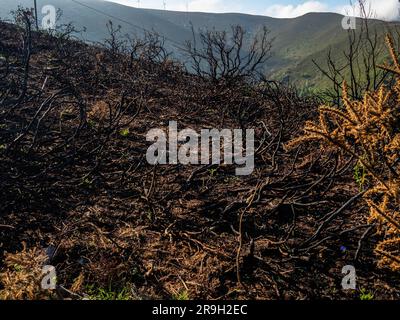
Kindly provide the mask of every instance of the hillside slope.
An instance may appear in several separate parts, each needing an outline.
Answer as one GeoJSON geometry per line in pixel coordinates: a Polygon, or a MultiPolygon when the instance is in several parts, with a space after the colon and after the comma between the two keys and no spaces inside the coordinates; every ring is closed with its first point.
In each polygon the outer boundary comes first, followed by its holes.
{"type": "MultiPolygon", "coordinates": [[[[103,41],[108,35],[106,24],[109,20],[123,27],[123,33],[142,35],[144,29],[156,31],[168,39],[166,43],[170,51],[178,52],[184,45],[185,41],[192,39],[191,24],[197,30],[207,28],[214,28],[218,30],[229,30],[231,25],[241,25],[247,30],[249,35],[255,34],[263,24],[271,31],[271,37],[275,39],[273,49],[273,57],[266,63],[265,72],[270,78],[278,80],[289,79],[301,86],[316,87],[326,87],[326,81],[310,60],[314,59],[323,64],[328,49],[333,49],[333,58],[338,59],[347,48],[347,32],[341,28],[342,15],[330,13],[311,13],[294,19],[279,19],[263,16],[257,16],[233,13],[221,14],[185,12],[176,12],[133,8],[101,0],[84,0],[77,2],[70,0],[55,0],[51,3],[63,11],[62,22],[73,22],[78,29],[86,28],[86,32],[78,36],[86,41],[103,41]]],[[[10,17],[9,12],[16,8],[18,4],[27,7],[32,5],[30,0],[3,0],[0,9],[0,17],[10,17]]],[[[382,21],[371,21],[373,27],[385,31],[385,25],[382,21]]],[[[39,7],[43,4],[39,0],[39,7]]]]}

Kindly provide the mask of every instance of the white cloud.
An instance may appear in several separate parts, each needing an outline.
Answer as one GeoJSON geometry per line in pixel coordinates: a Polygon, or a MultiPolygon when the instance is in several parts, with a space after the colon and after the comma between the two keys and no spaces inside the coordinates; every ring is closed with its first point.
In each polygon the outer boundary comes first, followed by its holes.
{"type": "Polygon", "coordinates": [[[300,16],[310,12],[325,12],[329,11],[329,7],[325,4],[319,1],[308,1],[298,5],[282,5],[276,4],[269,7],[267,9],[265,12],[266,15],[278,18],[291,18],[300,16]]]}
{"type": "MultiPolygon", "coordinates": [[[[394,20],[399,18],[400,12],[400,5],[398,0],[366,0],[365,9],[366,7],[367,14],[371,17],[379,19],[388,20],[394,20]]],[[[360,10],[358,5],[354,5],[353,7],[349,6],[343,6],[336,8],[336,12],[346,15],[350,15],[361,16],[360,10]]]]}
{"type": "MultiPolygon", "coordinates": [[[[312,12],[334,12],[346,15],[362,16],[358,5],[356,4],[352,6],[346,5],[331,7],[325,4],[324,2],[311,0],[297,5],[280,5],[278,4],[272,5],[266,9],[265,14],[266,15],[279,18],[291,18],[300,16],[312,12]]],[[[398,0],[365,0],[365,5],[370,17],[386,20],[394,20],[399,18],[400,12],[400,5],[398,0]]]]}

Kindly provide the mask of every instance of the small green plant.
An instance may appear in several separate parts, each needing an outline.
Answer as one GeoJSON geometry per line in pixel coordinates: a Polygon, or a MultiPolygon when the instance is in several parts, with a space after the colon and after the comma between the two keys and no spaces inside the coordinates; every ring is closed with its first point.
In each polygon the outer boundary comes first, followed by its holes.
{"type": "Polygon", "coordinates": [[[0,151],[5,150],[7,148],[5,144],[0,144],[0,151]]]}
{"type": "Polygon", "coordinates": [[[106,289],[102,288],[95,288],[94,285],[87,285],[86,288],[89,300],[104,301],[114,301],[119,300],[117,301],[128,300],[132,300],[132,296],[130,290],[126,287],[124,288],[120,291],[114,291],[110,288],[106,289]]]}
{"type": "Polygon", "coordinates": [[[87,189],[89,189],[93,188],[96,178],[91,178],[91,177],[87,175],[83,177],[82,177],[80,181],[79,186],[81,186],[87,189]]]}
{"type": "Polygon", "coordinates": [[[146,212],[146,215],[149,221],[153,221],[153,211],[150,209],[149,208],[146,212]]]}
{"type": "Polygon", "coordinates": [[[22,266],[18,264],[14,264],[13,267],[16,272],[20,272],[24,269],[23,268],[22,266]]]}
{"type": "Polygon", "coordinates": [[[95,129],[96,127],[96,122],[90,119],[87,121],[87,123],[89,128],[91,129],[95,129]]]}
{"type": "Polygon", "coordinates": [[[126,129],[123,129],[119,131],[120,136],[125,137],[127,137],[128,136],[130,132],[129,128],[124,128],[126,129]]]}
{"type": "Polygon", "coordinates": [[[228,177],[224,179],[225,184],[226,183],[230,183],[239,182],[240,180],[241,179],[237,176],[230,176],[232,177],[228,177]]]}
{"type": "Polygon", "coordinates": [[[190,300],[188,292],[185,290],[181,292],[177,294],[176,294],[173,296],[173,300],[181,301],[185,301],[190,300]]]}
{"type": "Polygon", "coordinates": [[[355,167],[354,168],[354,178],[359,188],[360,192],[364,190],[365,185],[367,181],[367,172],[365,168],[360,161],[359,161],[355,167]]]}
{"type": "Polygon", "coordinates": [[[215,177],[217,174],[218,169],[216,168],[213,168],[209,169],[209,174],[211,178],[215,177]]]}
{"type": "Polygon", "coordinates": [[[374,299],[374,295],[370,292],[367,292],[366,289],[362,288],[360,291],[360,300],[365,301],[369,301],[374,299]]]}
{"type": "Polygon", "coordinates": [[[202,191],[207,189],[208,184],[212,182],[214,178],[216,178],[218,174],[218,168],[212,168],[207,171],[208,173],[208,177],[204,177],[200,180],[202,180],[202,185],[201,189],[202,191]]]}

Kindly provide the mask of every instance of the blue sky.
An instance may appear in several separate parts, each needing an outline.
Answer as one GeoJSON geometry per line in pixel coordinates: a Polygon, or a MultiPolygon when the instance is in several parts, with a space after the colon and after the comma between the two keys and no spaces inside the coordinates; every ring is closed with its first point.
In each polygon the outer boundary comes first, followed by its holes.
{"type": "MultiPolygon", "coordinates": [[[[349,0],[254,0],[106,0],[127,5],[144,8],[162,9],[165,1],[167,10],[187,11],[187,7],[191,11],[216,12],[240,12],[244,13],[265,15],[277,17],[294,17],[302,15],[309,12],[336,12],[344,14],[348,12],[352,12],[357,16],[357,9],[351,9],[349,0]]],[[[393,20],[399,18],[400,3],[396,0],[365,0],[376,18],[388,20],[393,20]]]]}

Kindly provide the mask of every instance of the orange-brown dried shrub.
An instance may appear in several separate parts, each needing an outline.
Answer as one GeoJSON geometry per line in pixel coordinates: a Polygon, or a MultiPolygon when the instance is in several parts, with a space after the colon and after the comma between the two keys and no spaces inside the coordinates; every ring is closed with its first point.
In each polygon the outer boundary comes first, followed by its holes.
{"type": "Polygon", "coordinates": [[[370,212],[369,221],[377,224],[383,239],[377,246],[375,250],[379,257],[379,266],[388,267],[395,271],[400,271],[400,64],[391,37],[387,36],[386,40],[394,65],[385,65],[379,67],[395,74],[397,78],[395,84],[387,89],[384,85],[374,92],[366,92],[362,101],[353,101],[349,98],[347,85],[343,82],[343,109],[326,106],[319,107],[319,122],[308,121],[304,127],[305,134],[289,143],[289,148],[307,141],[318,141],[324,146],[330,147],[353,156],[358,160],[358,165],[362,166],[371,182],[371,186],[363,196],[369,207],[370,212]]]}
{"type": "Polygon", "coordinates": [[[110,111],[109,107],[106,102],[102,101],[97,101],[92,107],[88,113],[88,119],[99,123],[109,120],[110,116],[110,111]]]}
{"type": "Polygon", "coordinates": [[[0,300],[36,300],[49,299],[49,293],[41,289],[41,282],[43,277],[42,272],[42,268],[47,258],[47,257],[43,250],[37,249],[38,248],[27,249],[25,244],[23,244],[23,250],[14,254],[10,253],[6,254],[4,262],[5,266],[0,275],[0,284],[4,287],[0,291],[0,300]]]}

